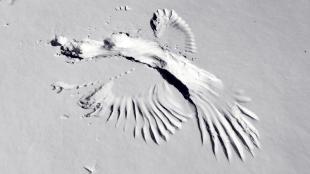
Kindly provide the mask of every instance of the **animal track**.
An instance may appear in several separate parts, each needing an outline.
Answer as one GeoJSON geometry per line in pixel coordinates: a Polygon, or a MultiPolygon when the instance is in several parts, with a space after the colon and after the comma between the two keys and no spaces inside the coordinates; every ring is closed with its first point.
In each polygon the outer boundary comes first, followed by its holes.
{"type": "Polygon", "coordinates": [[[126,5],[124,6],[119,6],[114,9],[117,11],[128,11],[132,9],[128,6],[126,5]]]}

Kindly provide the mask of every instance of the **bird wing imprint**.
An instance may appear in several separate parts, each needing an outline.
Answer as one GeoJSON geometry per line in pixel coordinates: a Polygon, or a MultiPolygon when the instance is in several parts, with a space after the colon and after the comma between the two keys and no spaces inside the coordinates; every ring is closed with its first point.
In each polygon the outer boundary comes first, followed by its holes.
{"type": "MultiPolygon", "coordinates": [[[[166,82],[153,85],[147,92],[132,96],[116,96],[112,90],[114,82],[113,78],[106,84],[101,83],[88,93],[79,99],[78,104],[81,108],[88,110],[84,117],[105,116],[107,122],[114,122],[116,127],[121,127],[125,131],[132,131],[134,137],[141,135],[144,141],[148,142],[152,141],[157,144],[159,144],[164,141],[168,141],[169,137],[182,127],[182,123],[193,117],[193,114],[188,114],[184,112],[181,105],[176,102],[172,99],[174,94],[172,93],[170,88],[166,82]]],[[[63,82],[57,82],[52,85],[54,89],[60,91],[65,90],[78,89],[83,87],[96,86],[95,82],[79,85],[70,85],[63,82]]]]}

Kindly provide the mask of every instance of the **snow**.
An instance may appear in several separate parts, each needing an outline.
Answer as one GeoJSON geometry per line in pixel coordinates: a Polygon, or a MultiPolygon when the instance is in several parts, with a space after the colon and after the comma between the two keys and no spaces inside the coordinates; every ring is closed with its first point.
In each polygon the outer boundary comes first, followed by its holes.
{"type": "MultiPolygon", "coordinates": [[[[188,1],[182,0],[160,1],[140,0],[95,0],[91,1],[81,0],[16,0],[12,5],[9,1],[1,0],[0,5],[0,95],[2,99],[0,107],[0,163],[1,173],[17,174],[22,173],[45,173],[70,174],[87,173],[84,168],[96,161],[96,169],[94,173],[179,173],[252,173],[256,174],[267,173],[279,174],[308,173],[310,157],[310,131],[308,106],[310,102],[310,20],[310,0],[283,1],[270,0],[252,1],[206,0],[188,1]],[[246,95],[253,99],[247,107],[254,111],[260,120],[254,123],[260,134],[262,148],[255,151],[255,158],[247,154],[244,163],[235,155],[229,163],[222,152],[216,160],[210,146],[202,146],[195,120],[186,122],[181,130],[171,137],[169,141],[159,146],[144,143],[142,139],[134,139],[131,133],[124,132],[100,118],[82,118],[83,112],[76,104],[77,98],[68,93],[55,94],[50,85],[58,80],[74,84],[79,84],[97,80],[107,79],[132,68],[137,69],[121,81],[115,92],[134,92],[146,89],[162,79],[157,73],[142,66],[118,59],[109,59],[72,65],[64,62],[63,58],[54,56],[56,49],[48,43],[56,34],[79,40],[87,38],[101,40],[112,33],[121,31],[131,33],[150,40],[154,39],[150,24],[152,13],[161,8],[173,9],[187,22],[195,36],[197,50],[195,64],[220,77],[230,89],[244,89],[246,95]],[[116,11],[114,7],[127,6],[132,9],[128,11],[116,11]],[[68,119],[61,119],[63,115],[68,115],[68,119]]],[[[181,35],[165,36],[170,44],[181,44],[181,35]]]]}

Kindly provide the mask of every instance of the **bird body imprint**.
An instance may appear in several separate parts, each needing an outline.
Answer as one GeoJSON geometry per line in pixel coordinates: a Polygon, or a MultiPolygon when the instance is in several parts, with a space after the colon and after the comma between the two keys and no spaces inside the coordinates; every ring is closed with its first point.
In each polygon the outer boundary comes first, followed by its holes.
{"type": "MultiPolygon", "coordinates": [[[[89,93],[81,97],[78,103],[80,107],[89,110],[85,117],[105,115],[108,121],[115,120],[116,127],[123,127],[124,130],[130,129],[133,133],[134,137],[141,135],[146,142],[152,141],[158,144],[169,139],[170,135],[174,134],[187,120],[196,118],[203,145],[210,140],[214,154],[217,155],[219,147],[222,147],[227,158],[230,159],[234,150],[242,160],[245,158],[244,147],[253,155],[255,147],[260,147],[258,132],[246,117],[257,120],[258,118],[254,113],[241,104],[250,100],[241,93],[232,93],[227,90],[220,79],[214,75],[198,67],[191,61],[187,59],[182,55],[173,52],[160,46],[158,42],[146,40],[138,37],[133,37],[126,33],[115,33],[101,41],[96,41],[88,39],[80,41],[70,40],[61,36],[57,36],[51,41],[52,45],[60,47],[60,54],[66,56],[69,63],[74,63],[116,56],[138,63],[142,64],[157,71],[163,78],[165,82],[152,86],[146,93],[142,93],[132,96],[117,96],[112,92],[113,84],[117,78],[120,78],[135,70],[132,69],[115,77],[110,78],[107,82],[98,81],[77,85],[68,84],[64,82],[57,82],[52,85],[54,89],[59,91],[77,89],[83,87],[94,87],[89,93]],[[192,112],[185,112],[175,99],[172,91],[177,89],[184,99],[192,108],[192,112]]],[[[173,16],[175,12],[171,10],[158,10],[154,15],[160,16],[162,11],[173,16]]],[[[159,28],[153,28],[154,32],[162,30],[159,28]]],[[[155,26],[161,26],[160,22],[155,26]]],[[[154,17],[150,21],[155,20],[154,17]]]]}

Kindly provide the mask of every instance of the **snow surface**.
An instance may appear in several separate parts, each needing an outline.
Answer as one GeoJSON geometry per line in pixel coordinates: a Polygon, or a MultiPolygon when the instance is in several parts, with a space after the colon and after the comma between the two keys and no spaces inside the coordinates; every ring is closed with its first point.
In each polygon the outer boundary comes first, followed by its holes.
{"type": "MultiPolygon", "coordinates": [[[[0,95],[2,99],[0,107],[0,173],[17,174],[24,173],[39,174],[46,173],[57,174],[102,173],[114,174],[123,173],[168,173],[198,173],[226,173],[274,173],[281,174],[308,173],[310,166],[310,132],[308,107],[310,102],[310,1],[306,0],[268,0],[236,1],[222,0],[218,1],[204,0],[191,1],[181,0],[161,1],[139,0],[65,0],[15,0],[14,2],[2,0],[0,6],[0,95]],[[241,88],[254,100],[247,106],[259,116],[260,121],[255,123],[261,135],[262,148],[256,151],[254,158],[247,154],[247,160],[242,163],[235,154],[232,161],[228,162],[223,155],[215,159],[210,146],[202,146],[195,120],[187,122],[168,142],[161,145],[145,144],[142,139],[137,139],[99,118],[82,119],[83,111],[75,104],[77,97],[67,93],[56,95],[49,84],[59,80],[74,83],[83,83],[94,80],[107,79],[131,68],[137,69],[126,78],[121,80],[116,92],[127,93],[143,90],[161,79],[157,73],[143,66],[119,59],[111,59],[74,65],[65,63],[62,57],[55,56],[56,49],[50,46],[49,41],[57,34],[81,40],[88,37],[97,40],[114,32],[124,31],[149,39],[154,39],[149,23],[153,13],[160,8],[174,9],[189,25],[195,35],[198,50],[196,64],[221,78],[232,90],[241,88]],[[114,9],[121,6],[128,6],[132,10],[126,11],[114,9]]],[[[165,36],[172,44],[180,36],[173,33],[165,36]]]]}

